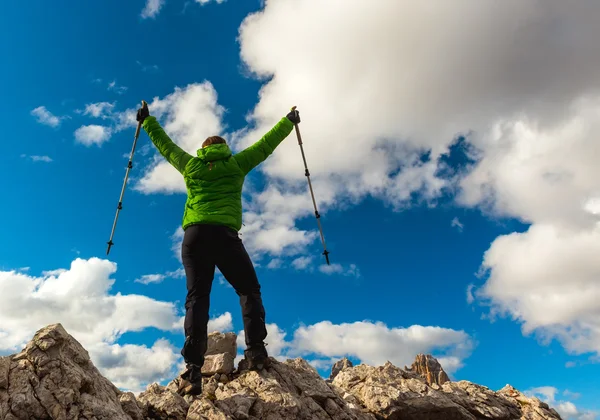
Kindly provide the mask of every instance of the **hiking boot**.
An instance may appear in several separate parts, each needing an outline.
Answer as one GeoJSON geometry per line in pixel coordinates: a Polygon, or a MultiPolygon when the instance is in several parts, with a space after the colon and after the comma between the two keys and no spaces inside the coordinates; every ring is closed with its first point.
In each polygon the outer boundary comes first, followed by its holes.
{"type": "Polygon", "coordinates": [[[247,369],[252,370],[259,371],[264,369],[270,366],[270,359],[264,344],[260,344],[258,345],[253,345],[247,348],[244,352],[245,359],[246,361],[247,369]]]}
{"type": "Polygon", "coordinates": [[[198,395],[202,393],[202,378],[201,367],[196,365],[188,365],[187,369],[181,376],[180,383],[178,389],[178,394],[182,396],[186,394],[193,395],[198,395]]]}

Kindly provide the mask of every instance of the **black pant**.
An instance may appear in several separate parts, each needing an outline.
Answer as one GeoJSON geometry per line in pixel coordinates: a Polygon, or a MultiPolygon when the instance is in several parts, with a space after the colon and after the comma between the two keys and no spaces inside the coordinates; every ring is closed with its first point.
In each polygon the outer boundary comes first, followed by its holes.
{"type": "Polygon", "coordinates": [[[186,341],[181,353],[186,363],[202,366],[207,346],[207,326],[209,319],[210,295],[216,265],[227,281],[232,285],[239,297],[243,319],[246,345],[250,347],[254,344],[262,344],[267,335],[265,323],[265,312],[262,301],[261,290],[253,264],[237,232],[229,227],[216,225],[200,224],[186,227],[182,245],[182,260],[187,280],[186,312],[184,326],[186,341]]]}

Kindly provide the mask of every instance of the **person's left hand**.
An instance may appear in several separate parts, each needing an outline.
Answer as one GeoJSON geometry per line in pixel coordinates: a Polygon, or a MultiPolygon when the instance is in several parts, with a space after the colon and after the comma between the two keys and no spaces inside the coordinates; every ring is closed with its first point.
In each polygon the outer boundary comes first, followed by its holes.
{"type": "Polygon", "coordinates": [[[136,117],[136,120],[142,124],[145,119],[145,118],[149,116],[149,110],[146,101],[142,100],[142,107],[138,109],[136,117]]]}

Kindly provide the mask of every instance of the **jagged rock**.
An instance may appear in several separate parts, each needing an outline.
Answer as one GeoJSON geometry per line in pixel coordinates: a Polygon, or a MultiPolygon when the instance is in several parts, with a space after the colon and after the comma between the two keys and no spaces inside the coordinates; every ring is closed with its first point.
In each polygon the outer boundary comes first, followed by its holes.
{"type": "Polygon", "coordinates": [[[461,381],[457,382],[446,382],[441,386],[441,390],[446,393],[446,396],[456,403],[464,407],[477,418],[493,419],[498,420],[509,420],[521,418],[521,411],[519,405],[512,402],[500,395],[483,386],[477,385],[467,381],[461,381]]]}
{"type": "Polygon", "coordinates": [[[134,394],[131,392],[127,392],[120,395],[119,400],[124,412],[131,417],[132,420],[144,420],[144,415],[141,407],[139,406],[134,394]]]}
{"type": "Polygon", "coordinates": [[[415,360],[411,366],[410,370],[417,373],[425,378],[426,382],[430,385],[435,384],[440,386],[445,383],[450,381],[448,376],[437,359],[430,355],[418,354],[415,360]]]}
{"type": "Polygon", "coordinates": [[[343,370],[337,375],[332,384],[338,391],[348,403],[359,404],[382,419],[426,420],[433,419],[477,420],[481,419],[508,420],[551,420],[560,420],[560,416],[553,410],[543,410],[544,406],[531,403],[531,410],[505,396],[509,391],[495,393],[484,387],[465,381],[444,383],[440,388],[437,384],[429,385],[411,371],[404,371],[388,363],[381,367],[373,367],[361,365],[343,370]],[[538,417],[533,417],[530,412],[543,413],[538,417]]]}
{"type": "MultiPolygon", "coordinates": [[[[203,379],[203,395],[182,397],[177,394],[179,376],[165,387],[154,383],[137,397],[132,392],[122,392],[101,375],[91,362],[85,349],[57,323],[40,330],[19,354],[0,358],[0,420],[90,419],[133,420],[260,420],[299,419],[380,420],[384,419],[423,420],[445,419],[452,420],[561,420],[556,411],[536,398],[528,398],[509,385],[497,392],[466,381],[435,383],[429,385],[418,369],[400,369],[388,362],[384,366],[372,367],[366,365],[352,366],[341,360],[331,382],[323,380],[315,369],[301,358],[282,362],[272,359],[271,367],[261,372],[239,370],[229,374],[216,373],[203,379]]],[[[230,354],[220,346],[217,355],[230,354]]],[[[435,367],[434,362],[425,360],[425,366],[435,367]]],[[[431,368],[428,372],[441,372],[431,368]]]]}
{"type": "Polygon", "coordinates": [[[213,332],[208,335],[208,343],[207,350],[205,354],[206,356],[211,355],[215,355],[225,353],[230,355],[235,358],[237,351],[237,335],[232,332],[225,333],[217,332],[213,332]]]}
{"type": "Polygon", "coordinates": [[[199,399],[192,403],[188,419],[262,419],[266,420],[285,419],[308,419],[375,420],[374,416],[364,412],[359,408],[353,409],[319,376],[318,372],[302,359],[294,359],[282,363],[274,360],[270,368],[262,372],[246,371],[227,384],[220,384],[214,392],[214,401],[199,399]]]}
{"type": "Polygon", "coordinates": [[[348,358],[344,357],[344,358],[336,362],[332,367],[329,379],[329,381],[333,381],[333,380],[337,375],[340,372],[344,369],[349,367],[353,367],[352,363],[348,358]]]}
{"type": "Polygon", "coordinates": [[[536,420],[557,419],[561,419],[561,418],[558,412],[547,404],[535,397],[529,398],[524,395],[510,385],[506,385],[505,387],[498,391],[498,393],[509,401],[514,402],[519,405],[522,413],[520,420],[536,420]]]}
{"type": "Polygon", "coordinates": [[[9,420],[22,419],[70,419],[89,418],[123,420],[131,420],[130,416],[124,412],[119,399],[122,392],[100,374],[90,360],[88,352],[71,336],[65,331],[61,324],[53,324],[39,330],[20,353],[2,358],[0,362],[0,411],[0,418],[9,420]]]}
{"type": "Polygon", "coordinates": [[[220,353],[218,354],[209,355],[205,357],[205,361],[202,367],[202,374],[206,376],[211,376],[215,374],[229,374],[233,372],[235,368],[234,363],[234,356],[228,353],[220,353]]]}
{"type": "Polygon", "coordinates": [[[338,374],[334,380],[333,384],[350,394],[365,408],[384,419],[427,419],[431,418],[464,419],[474,420],[476,418],[463,407],[456,404],[442,393],[428,386],[425,382],[394,366],[389,362],[381,367],[374,367],[362,365],[346,369],[338,374]]]}
{"type": "Polygon", "coordinates": [[[176,393],[158,384],[154,383],[138,396],[138,401],[143,406],[144,417],[149,417],[155,420],[185,420],[188,412],[189,406],[185,399],[176,393]]]}

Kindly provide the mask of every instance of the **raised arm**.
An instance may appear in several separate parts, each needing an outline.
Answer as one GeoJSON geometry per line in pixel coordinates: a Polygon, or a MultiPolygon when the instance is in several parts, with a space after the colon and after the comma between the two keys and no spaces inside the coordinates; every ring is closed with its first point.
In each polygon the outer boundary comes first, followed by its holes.
{"type": "Polygon", "coordinates": [[[294,123],[299,121],[298,111],[292,111],[287,116],[282,118],[275,126],[260,139],[252,145],[235,155],[235,158],[243,172],[246,174],[266,159],[275,149],[290,133],[294,127],[294,123]]]}
{"type": "Polygon", "coordinates": [[[143,127],[146,132],[153,143],[164,158],[182,174],[186,165],[192,157],[191,155],[175,144],[165,132],[155,117],[148,115],[147,105],[144,101],[143,107],[138,111],[138,115],[142,114],[143,120],[143,127]]]}

